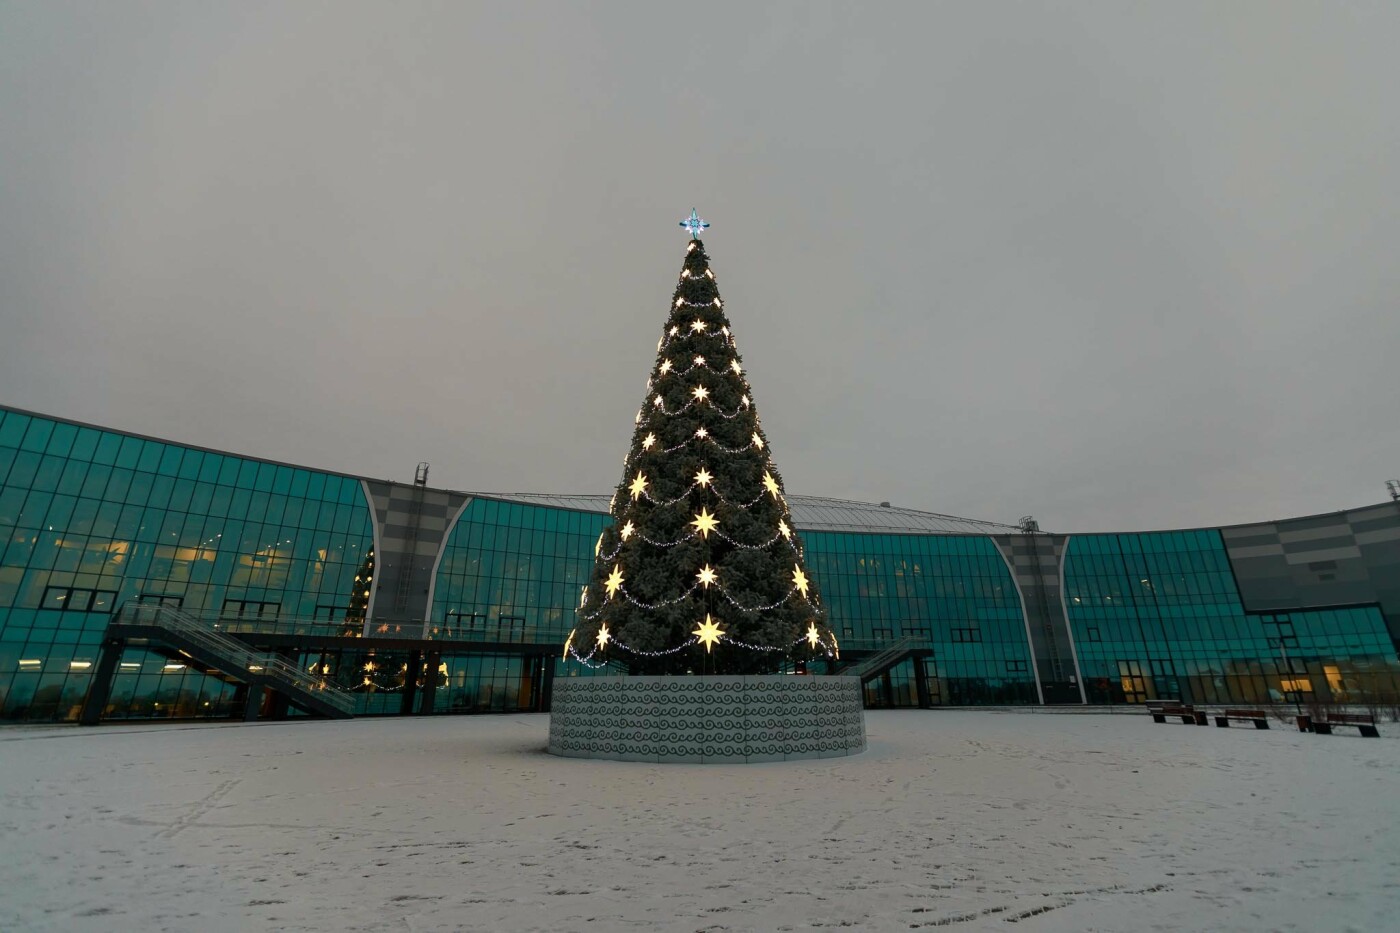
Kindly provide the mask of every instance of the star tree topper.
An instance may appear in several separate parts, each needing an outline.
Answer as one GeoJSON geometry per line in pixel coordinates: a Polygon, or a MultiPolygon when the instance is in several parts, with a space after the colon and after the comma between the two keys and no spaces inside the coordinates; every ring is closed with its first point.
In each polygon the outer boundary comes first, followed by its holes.
{"type": "Polygon", "coordinates": [[[693,207],[690,217],[681,221],[679,225],[690,233],[693,239],[698,239],[701,232],[702,232],[711,225],[699,217],[696,211],[693,207]]]}

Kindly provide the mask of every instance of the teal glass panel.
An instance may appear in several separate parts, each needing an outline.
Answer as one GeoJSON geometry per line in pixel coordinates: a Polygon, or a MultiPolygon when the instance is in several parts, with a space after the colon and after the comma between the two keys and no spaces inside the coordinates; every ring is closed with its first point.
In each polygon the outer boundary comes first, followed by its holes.
{"type": "MultiPolygon", "coordinates": [[[[0,650],[0,718],[72,719],[85,691],[92,666],[70,664],[76,645],[98,646],[111,613],[125,601],[161,595],[196,613],[239,612],[254,604],[264,616],[311,618],[328,606],[347,612],[356,577],[369,557],[373,538],[370,512],[357,481],[305,471],[298,497],[258,493],[260,518],[274,512],[274,525],[247,524],[253,490],[244,487],[240,514],[229,481],[266,476],[269,488],[283,475],[290,491],[294,472],[288,468],[0,410],[0,462],[9,467],[0,489],[0,643],[20,646],[14,658],[0,650]],[[314,521],[324,507],[335,516],[337,531],[314,521]],[[44,605],[64,606],[63,611],[42,611],[44,605]]],[[[227,716],[230,687],[188,671],[175,678],[157,671],[125,677],[123,716],[227,716]]],[[[142,665],[141,652],[128,652],[122,663],[142,665]]]]}
{"type": "Polygon", "coordinates": [[[1169,698],[1205,704],[1297,704],[1316,702],[1358,702],[1363,695],[1400,697],[1400,667],[1379,606],[1269,614],[1248,613],[1242,606],[1222,538],[1215,530],[1186,532],[1072,536],[1066,552],[1064,598],[1086,694],[1090,703],[1141,703],[1169,698]]]}

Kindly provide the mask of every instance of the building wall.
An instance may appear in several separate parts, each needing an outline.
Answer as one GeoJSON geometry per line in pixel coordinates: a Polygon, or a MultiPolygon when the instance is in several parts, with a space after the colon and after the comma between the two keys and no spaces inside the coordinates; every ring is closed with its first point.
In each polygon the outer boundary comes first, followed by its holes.
{"type": "Polygon", "coordinates": [[[1179,698],[1194,702],[1251,704],[1319,699],[1363,700],[1366,693],[1398,695],[1400,665],[1373,590],[1355,594],[1370,597],[1371,604],[1312,611],[1297,609],[1282,615],[1249,612],[1242,600],[1222,533],[1214,529],[1176,532],[1076,535],[1069,539],[1064,568],[1066,607],[1089,703],[1143,702],[1160,698],[1179,698]]]}
{"type": "MultiPolygon", "coordinates": [[[[566,637],[608,515],[540,505],[514,503],[255,460],[0,408],[0,717],[63,720],[77,714],[110,613],[127,599],[171,600],[194,612],[343,622],[346,632],[414,637],[449,634],[489,642],[566,637]]],[[[1010,536],[801,532],[836,635],[848,650],[869,649],[909,635],[933,646],[933,658],[923,661],[934,703],[953,705],[1063,702],[1131,702],[1167,697],[1231,703],[1400,695],[1400,506],[1390,503],[1342,513],[1224,529],[1108,535],[1010,536]]],[[[231,704],[231,688],[141,651],[129,650],[115,684],[112,716],[223,716],[231,704]]],[[[518,658],[444,647],[437,669],[440,711],[523,709],[538,674],[518,658]]],[[[409,657],[355,646],[300,659],[362,693],[359,712],[398,713],[409,657]]],[[[912,661],[866,693],[872,705],[916,703],[912,661]]]]}
{"type": "MultiPolygon", "coordinates": [[[[989,537],[972,535],[921,535],[802,532],[807,566],[819,585],[830,623],[846,648],[871,647],[911,635],[932,645],[935,657],[925,662],[934,703],[955,705],[1036,703],[1036,682],[1019,595],[1006,563],[989,537]]],[[[883,696],[883,685],[873,685],[867,695],[872,705],[915,705],[912,661],[893,672],[890,697],[883,696]]]]}
{"type": "MultiPolygon", "coordinates": [[[[0,704],[0,716],[12,719],[72,719],[85,692],[109,614],[126,599],[167,600],[190,611],[339,620],[347,617],[360,584],[355,579],[373,549],[371,517],[359,479],[215,453],[0,408],[0,704]]],[[[113,697],[140,715],[220,713],[229,693],[225,686],[141,652],[128,652],[113,697]]]]}

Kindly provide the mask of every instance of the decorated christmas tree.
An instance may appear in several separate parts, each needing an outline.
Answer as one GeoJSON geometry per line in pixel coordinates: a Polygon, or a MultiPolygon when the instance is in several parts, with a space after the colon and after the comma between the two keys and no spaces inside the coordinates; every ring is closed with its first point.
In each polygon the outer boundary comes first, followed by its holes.
{"type": "Polygon", "coordinates": [[[611,504],[612,523],[598,539],[595,567],[564,651],[566,658],[595,668],[611,662],[633,674],[774,673],[839,651],[813,581],[806,570],[802,548],[742,364],[700,233],[708,225],[693,212],[682,224],[692,236],[660,340],[622,477],[611,504]]]}

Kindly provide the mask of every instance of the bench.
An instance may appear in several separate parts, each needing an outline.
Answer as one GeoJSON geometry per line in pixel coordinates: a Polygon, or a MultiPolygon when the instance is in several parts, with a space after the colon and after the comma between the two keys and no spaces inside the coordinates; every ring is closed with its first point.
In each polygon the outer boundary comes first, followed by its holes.
{"type": "Polygon", "coordinates": [[[1183,724],[1194,724],[1204,726],[1208,724],[1206,713],[1187,705],[1174,704],[1168,705],[1149,706],[1148,710],[1154,722],[1165,723],[1168,717],[1180,717],[1183,724]]]}
{"type": "Polygon", "coordinates": [[[1379,737],[1374,716],[1367,714],[1356,714],[1334,713],[1323,713],[1324,718],[1314,719],[1312,723],[1313,732],[1320,734],[1332,734],[1332,727],[1338,725],[1357,726],[1362,737],[1379,737]]]}
{"type": "Polygon", "coordinates": [[[1227,728],[1231,720],[1238,721],[1252,721],[1256,729],[1269,729],[1267,713],[1263,710],[1251,709],[1228,709],[1214,716],[1216,727],[1227,728]]]}

